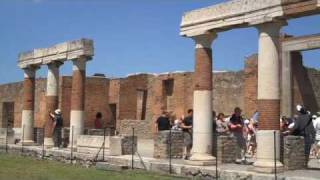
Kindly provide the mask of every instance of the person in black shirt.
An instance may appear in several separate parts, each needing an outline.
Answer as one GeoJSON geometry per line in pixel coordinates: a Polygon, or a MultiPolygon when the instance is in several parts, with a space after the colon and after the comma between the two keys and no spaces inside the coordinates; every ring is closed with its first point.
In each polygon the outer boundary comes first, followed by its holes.
{"type": "Polygon", "coordinates": [[[161,115],[156,121],[155,126],[157,128],[155,128],[158,132],[160,131],[169,130],[171,125],[170,126],[170,121],[168,117],[167,112],[163,111],[161,115]]]}
{"type": "Polygon", "coordinates": [[[188,115],[183,121],[181,125],[181,127],[183,131],[184,140],[185,152],[184,159],[189,159],[192,146],[192,136],[193,118],[193,110],[191,109],[188,110],[188,115]]]}
{"type": "Polygon", "coordinates": [[[55,110],[54,114],[50,113],[50,117],[52,118],[54,125],[53,135],[54,147],[59,148],[61,144],[62,140],[61,136],[61,132],[63,125],[63,120],[61,115],[61,111],[62,110],[58,109],[56,110],[55,110]]]}
{"type": "Polygon", "coordinates": [[[296,108],[299,113],[298,117],[294,123],[294,125],[291,131],[291,135],[299,136],[303,136],[304,138],[304,147],[306,162],[310,161],[309,160],[309,158],[311,146],[314,142],[316,133],[313,124],[312,119],[305,108],[306,107],[300,106],[302,105],[297,105],[296,108]]]}

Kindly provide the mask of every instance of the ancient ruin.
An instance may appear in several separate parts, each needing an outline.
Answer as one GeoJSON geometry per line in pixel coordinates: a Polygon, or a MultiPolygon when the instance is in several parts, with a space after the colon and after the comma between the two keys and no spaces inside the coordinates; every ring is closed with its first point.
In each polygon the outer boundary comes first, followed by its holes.
{"type": "Polygon", "coordinates": [[[46,103],[45,120],[47,118],[45,132],[45,140],[44,142],[46,146],[53,146],[52,135],[52,121],[49,120],[49,113],[58,108],[58,97],[59,75],[59,67],[65,60],[73,60],[72,92],[71,103],[70,121],[71,133],[75,134],[74,142],[76,142],[77,137],[83,133],[84,125],[84,99],[85,75],[86,61],[91,60],[93,55],[93,40],[82,39],[81,40],[66,42],[47,48],[35,49],[31,51],[19,54],[18,66],[24,70],[24,81],[23,86],[24,90],[23,99],[22,121],[21,125],[23,133],[22,143],[27,144],[31,144],[33,141],[34,115],[35,80],[36,70],[42,65],[48,65],[48,71],[46,93],[46,103]]]}
{"type": "Polygon", "coordinates": [[[58,159],[66,159],[71,148],[71,163],[73,150],[82,161],[92,158],[107,157],[111,165],[128,166],[137,163],[139,168],[163,170],[163,162],[155,160],[168,158],[168,150],[177,159],[182,157],[183,133],[167,131],[156,134],[154,124],[156,118],[160,116],[162,111],[170,112],[172,121],[186,114],[188,109],[193,109],[193,146],[191,159],[174,165],[174,173],[188,175],[193,173],[204,174],[211,169],[205,167],[215,165],[217,156],[220,164],[233,163],[236,157],[235,137],[222,136],[214,139],[212,111],[232,114],[235,106],[241,107],[245,117],[250,118],[257,109],[260,113],[257,137],[257,155],[252,167],[246,169],[254,174],[275,172],[275,167],[280,171],[306,168],[305,159],[297,156],[303,156],[304,151],[302,138],[291,136],[280,138],[280,116],[293,116],[295,104],[303,104],[313,113],[318,112],[320,105],[320,70],[303,66],[302,51],[320,48],[320,34],[294,37],[279,32],[287,24],[286,20],[320,13],[320,0],[234,0],[212,6],[187,12],[183,15],[180,27],[180,35],[192,39],[195,44],[195,63],[194,72],[176,72],[155,74],[151,73],[139,73],[117,78],[106,77],[102,74],[86,75],[86,64],[94,55],[93,40],[83,39],[61,43],[47,48],[42,48],[19,54],[18,66],[24,71],[24,81],[0,85],[0,128],[6,128],[6,139],[10,135],[10,148],[17,152],[21,146],[28,145],[26,154],[45,155],[49,154],[58,159]],[[258,53],[244,59],[244,69],[236,72],[226,71],[214,71],[212,53],[212,44],[224,31],[251,26],[259,31],[258,53]],[[64,122],[63,134],[64,148],[56,151],[52,149],[52,123],[49,119],[49,113],[58,108],[61,109],[64,122]],[[68,60],[73,62],[73,76],[60,76],[59,69],[68,60]],[[94,119],[97,112],[101,112],[103,116],[103,129],[95,129],[94,119]],[[47,78],[36,78],[36,71],[43,65],[49,66],[47,78]],[[143,153],[143,157],[133,155],[140,149],[143,153]],[[168,147],[169,142],[174,142],[173,147],[168,147]],[[42,144],[47,148],[39,151],[42,144]],[[132,155],[131,162],[126,155],[132,155]],[[14,143],[20,140],[20,144],[14,143]],[[143,164],[144,160],[149,163],[143,164]]]}
{"type": "MultiPolygon", "coordinates": [[[[257,156],[255,167],[257,171],[265,171],[272,170],[274,165],[274,145],[279,143],[279,132],[280,124],[279,120],[280,114],[280,99],[279,48],[278,41],[281,28],[286,25],[286,20],[308,15],[317,14],[320,12],[319,1],[304,1],[300,0],[294,1],[272,0],[268,1],[260,0],[236,0],[188,12],[184,14],[180,27],[180,35],[192,38],[195,42],[196,54],[195,58],[196,64],[195,68],[194,101],[194,135],[193,144],[199,143],[199,146],[193,149],[192,161],[199,162],[211,161],[215,158],[211,156],[212,140],[211,119],[212,103],[207,99],[211,99],[212,78],[211,74],[212,68],[212,60],[211,43],[216,38],[218,33],[231,29],[250,26],[258,28],[259,33],[258,72],[258,110],[260,114],[259,123],[259,131],[257,135],[257,142],[263,142],[269,146],[258,145],[257,156]],[[274,142],[273,133],[276,129],[278,133],[275,143],[274,142]]],[[[278,167],[282,166],[281,162],[277,162],[278,167]]],[[[279,149],[277,155],[279,158],[279,149]]]]}

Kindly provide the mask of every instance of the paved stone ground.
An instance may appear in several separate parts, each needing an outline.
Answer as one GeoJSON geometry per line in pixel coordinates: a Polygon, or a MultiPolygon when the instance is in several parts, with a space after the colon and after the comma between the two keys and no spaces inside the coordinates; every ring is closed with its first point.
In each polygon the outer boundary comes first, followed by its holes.
{"type": "MultiPolygon", "coordinates": [[[[163,173],[169,173],[169,159],[155,159],[152,157],[153,151],[153,140],[142,140],[138,142],[138,150],[141,156],[135,155],[134,158],[134,168],[143,169],[163,173]]],[[[252,171],[253,165],[228,164],[218,165],[219,179],[251,179],[268,180],[274,179],[274,174],[269,174],[257,173],[252,171]]],[[[202,179],[215,179],[216,173],[216,166],[194,166],[187,164],[185,160],[179,159],[172,159],[172,173],[184,176],[200,177],[202,179]]],[[[320,169],[315,170],[313,169],[308,169],[306,170],[288,171],[278,174],[278,179],[287,180],[320,180],[320,169]]],[[[131,167],[132,163],[131,162],[132,155],[114,156],[110,156],[107,148],[105,154],[105,162],[99,162],[95,164],[98,169],[110,169],[110,167],[131,167]]],[[[46,149],[45,152],[49,159],[60,160],[65,158],[64,162],[70,162],[70,149],[66,148],[64,149],[46,149]],[[53,158],[54,156],[58,156],[58,158],[53,158]]],[[[93,166],[92,161],[97,154],[97,150],[95,150],[90,153],[80,153],[74,152],[73,156],[85,163],[89,161],[93,166]]],[[[24,152],[28,152],[28,155],[33,154],[37,154],[38,158],[42,153],[42,146],[29,146],[24,148],[24,152]],[[29,153],[34,152],[36,153],[29,153]]],[[[20,154],[21,145],[10,145],[9,150],[14,151],[18,154],[20,154]]],[[[320,164],[317,159],[313,159],[310,164],[313,166],[320,164]]],[[[102,159],[101,152],[98,159],[102,159]]],[[[76,161],[77,164],[80,161],[76,161]]]]}

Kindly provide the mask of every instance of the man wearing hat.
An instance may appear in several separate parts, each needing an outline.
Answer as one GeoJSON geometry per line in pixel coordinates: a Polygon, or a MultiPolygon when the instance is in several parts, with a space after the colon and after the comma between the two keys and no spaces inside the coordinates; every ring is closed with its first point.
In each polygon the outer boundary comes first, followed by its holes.
{"type": "Polygon", "coordinates": [[[52,118],[54,127],[53,134],[54,147],[59,148],[61,144],[61,132],[63,124],[63,120],[61,114],[61,110],[59,109],[57,109],[53,112],[55,113],[50,113],[50,117],[52,118]]]}

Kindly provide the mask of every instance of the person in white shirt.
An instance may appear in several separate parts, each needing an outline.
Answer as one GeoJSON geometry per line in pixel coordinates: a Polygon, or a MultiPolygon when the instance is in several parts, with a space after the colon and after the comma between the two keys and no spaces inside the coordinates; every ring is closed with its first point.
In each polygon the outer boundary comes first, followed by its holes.
{"type": "Polygon", "coordinates": [[[318,116],[313,122],[314,128],[316,132],[315,141],[315,154],[318,159],[320,158],[320,116],[318,116]]]}

